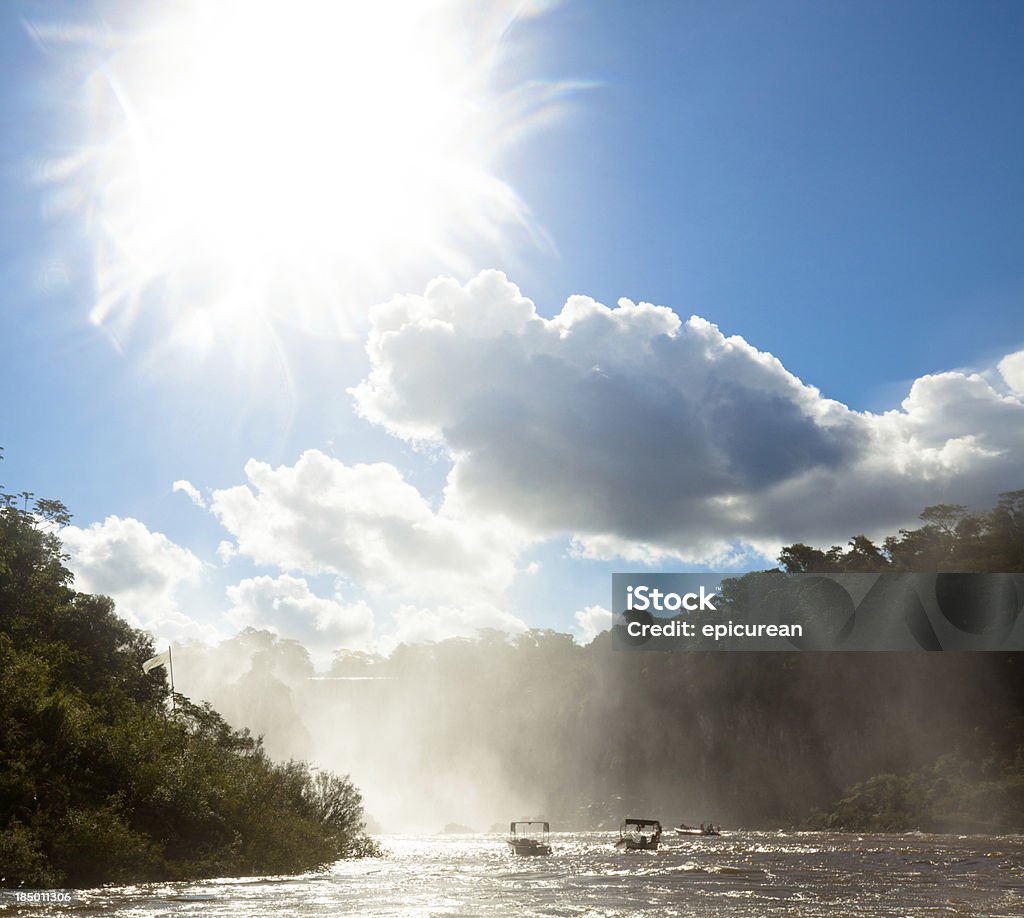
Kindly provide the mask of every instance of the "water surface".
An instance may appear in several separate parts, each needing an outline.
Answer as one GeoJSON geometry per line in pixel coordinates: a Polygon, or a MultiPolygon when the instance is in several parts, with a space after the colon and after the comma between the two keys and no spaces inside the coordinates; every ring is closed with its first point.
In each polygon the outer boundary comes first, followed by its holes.
{"type": "Polygon", "coordinates": [[[750,916],[920,918],[992,918],[1024,915],[1024,836],[855,835],[784,832],[736,832],[712,838],[666,836],[658,852],[621,852],[611,847],[616,833],[552,834],[553,854],[548,857],[514,857],[499,835],[385,836],[381,840],[390,853],[387,858],[342,862],[325,872],[298,877],[222,879],[193,883],[159,884],[81,891],[77,905],[39,910],[0,905],[3,914],[85,916],[256,918],[260,916],[404,916],[422,918],[449,916],[565,916],[616,918],[653,915],[734,918],[750,916]]]}

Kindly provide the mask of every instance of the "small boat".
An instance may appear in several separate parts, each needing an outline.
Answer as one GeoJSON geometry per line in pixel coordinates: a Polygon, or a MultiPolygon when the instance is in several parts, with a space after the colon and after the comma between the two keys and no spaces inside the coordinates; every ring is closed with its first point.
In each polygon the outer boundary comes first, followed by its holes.
{"type": "Polygon", "coordinates": [[[676,834],[688,836],[716,836],[720,835],[720,828],[716,829],[710,822],[706,827],[703,823],[698,827],[693,827],[683,823],[678,826],[675,830],[676,834]]]}
{"type": "Polygon", "coordinates": [[[506,841],[516,855],[532,856],[541,855],[551,855],[551,849],[549,839],[549,823],[541,821],[512,821],[510,825],[510,834],[506,841]]]}
{"type": "Polygon", "coordinates": [[[614,846],[623,850],[657,850],[662,832],[662,827],[660,821],[652,819],[626,818],[620,828],[620,837],[614,846]]]}

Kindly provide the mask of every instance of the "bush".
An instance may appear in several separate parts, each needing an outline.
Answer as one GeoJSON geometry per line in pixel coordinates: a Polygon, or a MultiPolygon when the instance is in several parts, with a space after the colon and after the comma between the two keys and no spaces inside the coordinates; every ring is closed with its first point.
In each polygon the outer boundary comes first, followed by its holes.
{"type": "Polygon", "coordinates": [[[6,829],[0,831],[0,886],[9,887],[52,888],[59,886],[63,879],[60,874],[52,869],[40,848],[38,839],[29,827],[14,820],[6,829]]]}

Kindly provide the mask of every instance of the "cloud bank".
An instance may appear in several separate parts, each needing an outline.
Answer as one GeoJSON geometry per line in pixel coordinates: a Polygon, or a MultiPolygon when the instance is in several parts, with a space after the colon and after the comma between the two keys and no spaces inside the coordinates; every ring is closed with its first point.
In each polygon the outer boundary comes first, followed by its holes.
{"type": "MultiPolygon", "coordinates": [[[[451,464],[444,492],[432,501],[389,463],[348,464],[313,448],[278,468],[250,458],[243,483],[212,492],[180,479],[172,484],[227,530],[216,551],[223,568],[245,563],[266,569],[226,587],[225,621],[341,647],[389,650],[399,643],[471,635],[490,627],[513,633],[527,628],[512,600],[520,573],[536,576],[537,564],[522,565],[526,549],[551,539],[566,540],[565,565],[591,560],[733,569],[763,566],[786,543],[835,544],[861,532],[876,537],[915,523],[921,508],[943,501],[989,508],[998,492],[1024,487],[1024,351],[1014,352],[983,372],[945,372],[916,379],[899,407],[883,413],[854,411],[793,376],[778,359],[696,316],[684,320],[668,307],[622,300],[612,309],[583,296],[572,296],[556,316],[545,319],[503,274],[487,271],[466,284],[439,278],[422,295],[399,297],[371,311],[370,374],[351,392],[358,413],[394,435],[442,453],[451,464]]],[[[110,594],[133,623],[168,637],[198,635],[203,630],[179,609],[181,591],[196,584],[204,565],[192,553],[136,520],[109,517],[101,524],[63,531],[80,589],[110,594]]],[[[566,603],[563,614],[576,607],[574,634],[586,643],[610,625],[608,609],[566,603]]]]}
{"type": "Polygon", "coordinates": [[[345,603],[340,595],[327,599],[315,595],[304,579],[282,574],[276,578],[261,576],[246,579],[226,589],[231,606],[226,615],[227,619],[240,629],[247,627],[262,629],[289,636],[304,627],[314,629],[321,636],[329,639],[333,647],[362,648],[372,639],[375,614],[366,602],[345,603]]]}
{"type": "Polygon", "coordinates": [[[881,414],[854,411],[790,374],[779,360],[696,316],[684,321],[667,307],[621,300],[614,310],[583,296],[572,296],[558,315],[546,320],[503,274],[485,271],[464,286],[443,277],[431,283],[423,296],[402,296],[372,310],[368,349],[372,372],[352,393],[361,416],[404,439],[441,445],[452,459],[444,510],[455,517],[504,516],[538,539],[569,533],[580,556],[654,560],[665,557],[704,563],[739,561],[748,549],[771,553],[787,541],[842,542],[856,532],[881,533],[913,521],[924,505],[944,501],[989,505],[996,493],[1023,485],[1019,457],[1024,449],[1024,405],[1020,393],[1021,355],[1012,355],[1001,363],[1002,391],[980,374],[953,372],[918,378],[900,408],[881,414]]]}
{"type": "Polygon", "coordinates": [[[211,511],[235,538],[238,552],[260,564],[312,574],[334,574],[362,584],[374,592],[395,591],[411,596],[455,596],[469,589],[500,596],[515,574],[513,559],[523,539],[511,527],[480,520],[460,519],[434,509],[394,466],[386,463],[348,465],[317,450],[307,450],[293,466],[272,467],[252,459],[244,466],[248,484],[213,492],[211,511]]]}
{"type": "MultiPolygon", "coordinates": [[[[332,574],[384,600],[400,600],[390,629],[386,627],[383,647],[406,641],[474,635],[480,627],[520,631],[526,626],[502,607],[504,593],[516,575],[515,559],[528,540],[514,525],[497,518],[460,518],[434,508],[390,463],[348,465],[317,450],[307,450],[293,466],[273,467],[251,459],[245,466],[247,484],[213,492],[209,508],[235,539],[238,554],[287,573],[332,574]]],[[[256,581],[229,590],[238,623],[279,625],[282,614],[299,615],[321,620],[327,600],[294,596],[299,584],[307,591],[305,581],[286,576],[276,579],[258,578],[260,600],[255,599],[256,581]]],[[[359,614],[356,635],[369,634],[373,617],[359,614]]],[[[336,612],[326,616],[337,623],[349,613],[336,612]]]]}

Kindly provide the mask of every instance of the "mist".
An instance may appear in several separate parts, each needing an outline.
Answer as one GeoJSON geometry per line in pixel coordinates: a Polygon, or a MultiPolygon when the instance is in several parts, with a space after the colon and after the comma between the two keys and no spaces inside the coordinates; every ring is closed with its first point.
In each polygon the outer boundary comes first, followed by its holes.
{"type": "Polygon", "coordinates": [[[176,689],[196,700],[208,700],[233,725],[263,736],[267,751],[277,758],[295,758],[351,777],[362,792],[371,831],[434,833],[459,825],[475,831],[497,831],[512,819],[547,818],[555,829],[615,828],[627,814],[659,818],[665,823],[710,821],[733,826],[775,827],[801,824],[815,808],[829,808],[850,785],[881,775],[904,775],[951,755],[988,755],[1003,726],[1021,709],[1020,677],[1011,654],[843,653],[634,653],[613,651],[607,632],[585,647],[554,631],[535,631],[514,637],[490,631],[479,638],[400,646],[387,658],[339,650],[329,671],[317,673],[304,646],[251,628],[214,647],[189,643],[174,650],[176,689]]]}
{"type": "MultiPolygon", "coordinates": [[[[315,766],[351,776],[362,793],[371,831],[432,833],[454,824],[482,832],[509,819],[542,812],[548,800],[542,789],[519,788],[507,779],[506,745],[500,749],[465,730],[467,710],[498,723],[504,719],[501,710],[487,711],[484,687],[466,681],[460,686],[452,665],[439,658],[452,647],[422,645],[414,650],[400,646],[388,659],[340,650],[330,671],[315,672],[308,650],[296,641],[279,639],[270,632],[248,629],[216,646],[188,642],[175,651],[176,689],[196,700],[209,701],[232,725],[262,736],[266,750],[277,759],[304,759],[315,766]]],[[[509,674],[493,673],[497,684],[507,684],[509,674]]]]}

